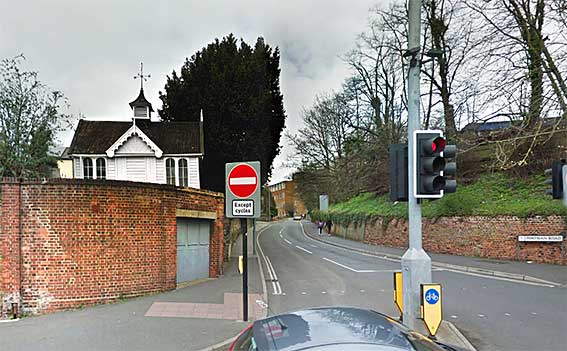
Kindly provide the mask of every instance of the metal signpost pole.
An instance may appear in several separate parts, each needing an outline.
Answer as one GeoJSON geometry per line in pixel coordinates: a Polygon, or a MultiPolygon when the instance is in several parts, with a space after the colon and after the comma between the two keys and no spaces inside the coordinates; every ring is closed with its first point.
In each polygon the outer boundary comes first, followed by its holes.
{"type": "Polygon", "coordinates": [[[420,129],[420,22],[421,0],[409,0],[409,21],[408,52],[411,58],[408,75],[408,181],[409,185],[408,208],[409,230],[409,247],[402,258],[403,284],[403,321],[411,328],[423,332],[423,326],[420,322],[420,284],[431,283],[431,260],[422,248],[421,215],[421,208],[415,196],[414,183],[415,172],[414,167],[414,131],[420,129]]]}
{"type": "Polygon", "coordinates": [[[256,244],[257,246],[256,240],[257,242],[256,233],[256,220],[254,217],[253,222],[253,256],[256,255],[256,244]]]}
{"type": "Polygon", "coordinates": [[[243,285],[243,320],[248,322],[248,271],[247,264],[248,260],[247,239],[247,230],[242,236],[242,242],[243,264],[243,281],[242,279],[243,285]]]}
{"type": "MultiPolygon", "coordinates": [[[[255,219],[260,217],[261,213],[261,182],[260,175],[261,166],[259,161],[252,161],[250,162],[225,163],[225,216],[228,218],[240,218],[253,219],[253,251],[255,254],[255,219]]],[[[246,229],[242,236],[242,254],[243,258],[242,262],[243,304],[243,320],[248,321],[248,247],[248,221],[246,229]]]]}

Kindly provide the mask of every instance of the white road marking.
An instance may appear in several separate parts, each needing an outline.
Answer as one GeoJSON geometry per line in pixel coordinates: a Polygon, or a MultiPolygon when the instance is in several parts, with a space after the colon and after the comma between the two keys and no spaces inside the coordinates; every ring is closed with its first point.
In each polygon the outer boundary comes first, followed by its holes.
{"type": "Polygon", "coordinates": [[[266,260],[267,258],[268,266],[269,270],[271,270],[273,274],[274,281],[272,281],[274,291],[273,295],[281,295],[282,293],[281,285],[280,284],[275,270],[268,256],[265,256],[266,260]]]}
{"type": "Polygon", "coordinates": [[[538,315],[538,313],[536,312],[531,312],[532,315],[538,315]]]}
{"type": "Polygon", "coordinates": [[[456,319],[459,317],[456,315],[451,315],[451,318],[456,319]]]}
{"type": "MultiPolygon", "coordinates": [[[[465,271],[461,270],[457,270],[443,267],[444,268],[439,268],[439,271],[447,271],[455,273],[468,275],[491,279],[511,282],[521,284],[554,288],[557,285],[533,282],[531,281],[519,280],[496,276],[479,274],[465,271]]],[[[340,249],[354,253],[364,256],[372,257],[384,260],[395,262],[399,262],[402,260],[376,254],[370,254],[338,247],[325,242],[322,242],[323,243],[336,249],[340,249]]],[[[320,242],[320,240],[316,240],[307,235],[304,228],[303,223],[300,222],[303,234],[308,239],[316,242],[320,242]]]]}
{"type": "Polygon", "coordinates": [[[270,280],[272,284],[273,292],[274,290],[273,294],[276,294],[277,290],[275,282],[275,279],[269,264],[267,260],[267,256],[264,256],[264,259],[266,263],[266,267],[267,267],[270,278],[270,280]]]}
{"type": "Polygon", "coordinates": [[[328,293],[325,291],[320,292],[323,294],[324,294],[328,293]]]}
{"type": "Polygon", "coordinates": [[[366,291],[363,289],[361,289],[360,292],[363,293],[366,291]]]}
{"type": "Polygon", "coordinates": [[[511,316],[511,314],[509,313],[504,313],[505,316],[511,316]]]}
{"type": "Polygon", "coordinates": [[[285,239],[283,240],[290,245],[292,245],[292,244],[289,240],[285,239]]]}
{"type": "Polygon", "coordinates": [[[482,314],[478,314],[478,317],[483,318],[486,316],[482,314]]]}
{"type": "Polygon", "coordinates": [[[302,295],[306,295],[306,292],[301,292],[302,295]]]}
{"type": "Polygon", "coordinates": [[[324,257],[322,259],[346,269],[356,273],[382,273],[393,272],[397,270],[357,270],[355,269],[335,261],[324,257]]]}
{"type": "Polygon", "coordinates": [[[351,271],[356,272],[356,270],[352,268],[337,262],[332,260],[325,257],[322,258],[322,259],[329,262],[351,271]]]}
{"type": "MultiPolygon", "coordinates": [[[[275,271],[274,269],[273,273],[270,269],[270,265],[269,265],[267,256],[264,254],[260,244],[259,241],[260,235],[270,226],[267,226],[260,230],[257,237],[257,246],[259,251],[260,257],[263,257],[265,264],[268,269],[268,272],[270,276],[270,280],[272,283],[272,287],[274,291],[274,295],[276,295],[279,289],[280,295],[281,293],[281,287],[278,281],[276,285],[276,283],[277,277],[274,277],[275,271]]],[[[267,294],[267,289],[265,286],[266,292],[267,294]]]]}
{"type": "Polygon", "coordinates": [[[229,180],[229,184],[232,185],[255,185],[256,183],[256,178],[254,177],[240,177],[238,178],[230,178],[229,180]]]}
{"type": "Polygon", "coordinates": [[[309,254],[312,254],[312,252],[300,246],[297,245],[294,247],[298,248],[298,249],[303,251],[309,254]]]}

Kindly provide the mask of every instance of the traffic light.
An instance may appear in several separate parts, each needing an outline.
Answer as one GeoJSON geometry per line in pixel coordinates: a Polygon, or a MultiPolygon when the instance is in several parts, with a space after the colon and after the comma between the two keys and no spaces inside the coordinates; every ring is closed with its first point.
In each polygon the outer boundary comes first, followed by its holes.
{"type": "Polygon", "coordinates": [[[407,144],[391,144],[389,151],[389,161],[390,199],[392,201],[408,201],[408,148],[407,144]]]}
{"type": "Polygon", "coordinates": [[[447,162],[447,159],[456,158],[457,149],[455,145],[447,145],[444,137],[442,131],[436,130],[419,130],[414,132],[414,194],[416,198],[442,198],[444,193],[451,193],[455,192],[457,187],[456,180],[449,178],[456,175],[456,162],[447,162]]]}
{"type": "Polygon", "coordinates": [[[552,188],[547,190],[547,193],[551,195],[553,199],[561,199],[563,196],[563,192],[567,189],[563,189],[562,170],[563,165],[565,165],[565,160],[559,161],[553,161],[552,168],[544,170],[547,177],[546,184],[551,184],[552,188]]]}

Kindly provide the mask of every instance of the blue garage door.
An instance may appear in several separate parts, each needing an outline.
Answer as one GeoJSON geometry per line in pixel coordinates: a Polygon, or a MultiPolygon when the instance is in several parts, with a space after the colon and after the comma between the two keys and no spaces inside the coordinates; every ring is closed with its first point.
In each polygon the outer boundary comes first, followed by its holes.
{"type": "Polygon", "coordinates": [[[182,218],[177,218],[177,283],[181,283],[185,282],[209,277],[209,246],[211,222],[207,220],[201,220],[182,218]]]}

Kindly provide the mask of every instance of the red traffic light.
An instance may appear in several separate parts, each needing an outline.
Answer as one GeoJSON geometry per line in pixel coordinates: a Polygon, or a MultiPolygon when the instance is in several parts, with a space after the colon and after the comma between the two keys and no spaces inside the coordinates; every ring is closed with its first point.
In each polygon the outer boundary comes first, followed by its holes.
{"type": "Polygon", "coordinates": [[[439,136],[433,139],[431,145],[432,152],[440,152],[444,150],[446,145],[446,142],[444,138],[439,136]]]}

